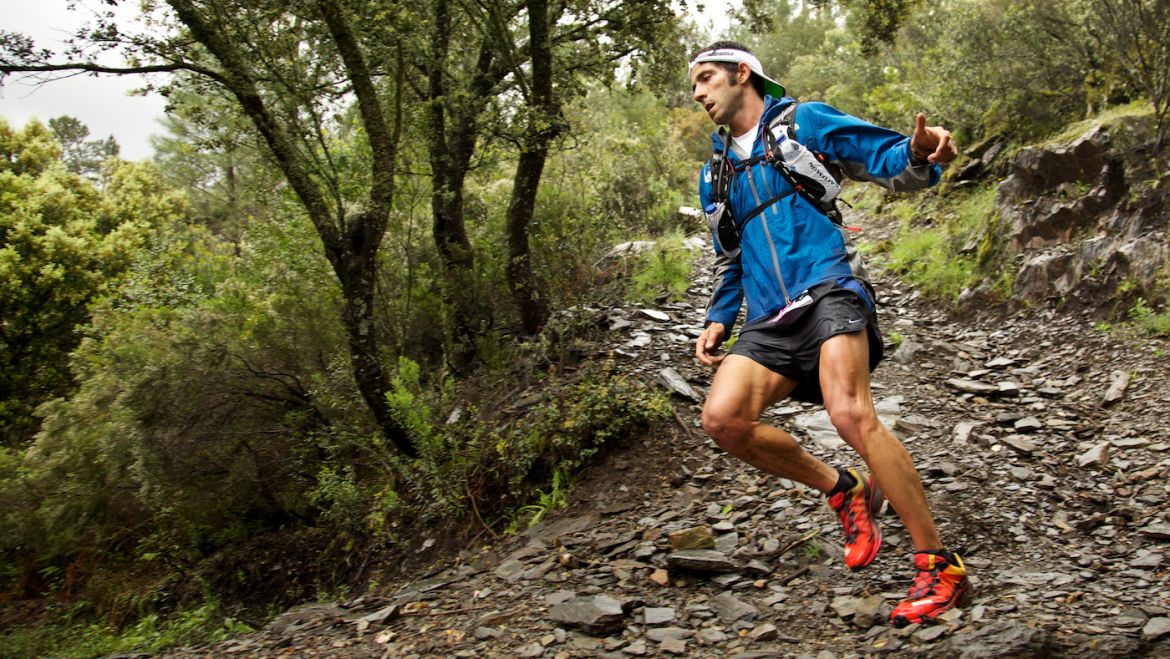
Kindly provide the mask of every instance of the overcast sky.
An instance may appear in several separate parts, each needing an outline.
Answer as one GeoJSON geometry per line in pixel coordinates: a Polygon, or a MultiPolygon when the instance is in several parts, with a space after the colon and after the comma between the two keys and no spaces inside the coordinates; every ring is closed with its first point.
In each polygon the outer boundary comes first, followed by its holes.
{"type": "MultiPolygon", "coordinates": [[[[165,100],[158,95],[134,96],[129,93],[144,84],[141,76],[83,75],[37,86],[21,81],[19,76],[10,76],[0,90],[0,114],[12,127],[22,127],[34,116],[44,122],[61,115],[72,115],[88,126],[94,139],[113,136],[121,146],[121,157],[130,160],[148,159],[153,153],[148,140],[151,135],[164,132],[158,121],[164,115],[165,100]]],[[[69,0],[0,0],[0,29],[22,33],[33,37],[38,47],[60,50],[66,38],[93,14],[87,7],[104,7],[99,0],[79,0],[74,11],[67,10],[69,0]]],[[[726,3],[707,0],[710,7],[699,20],[701,24],[707,21],[706,15],[714,15],[713,7],[727,7],[726,3]]],[[[129,16],[137,14],[136,2],[123,2],[120,11],[129,16]]],[[[726,19],[716,21],[725,26],[726,19]]]]}
{"type": "MultiPolygon", "coordinates": [[[[165,101],[159,95],[131,96],[130,91],[144,84],[141,76],[90,76],[86,75],[53,82],[39,87],[21,81],[19,76],[10,76],[0,90],[0,114],[11,126],[22,127],[33,117],[45,122],[54,117],[68,115],[78,118],[90,128],[92,138],[104,138],[113,135],[120,145],[122,157],[133,161],[152,156],[149,140],[150,134],[163,132],[157,121],[164,113],[165,101]]],[[[62,42],[92,14],[85,6],[101,7],[99,0],[82,0],[74,12],[67,9],[68,0],[0,0],[0,29],[27,34],[35,39],[37,46],[56,50],[62,48],[62,42]]]]}

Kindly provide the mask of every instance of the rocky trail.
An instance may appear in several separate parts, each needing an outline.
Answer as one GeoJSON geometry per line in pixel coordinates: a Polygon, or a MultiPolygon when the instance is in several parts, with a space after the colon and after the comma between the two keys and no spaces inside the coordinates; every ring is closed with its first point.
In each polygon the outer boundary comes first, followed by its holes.
{"type": "MultiPolygon", "coordinates": [[[[676,390],[677,422],[627,448],[613,451],[576,481],[568,506],[522,535],[502,538],[486,552],[475,547],[408,582],[346,602],[303,606],[281,615],[259,632],[211,646],[171,651],[167,657],[705,657],[1000,656],[1170,656],[1170,387],[1170,342],[1097,327],[1089,317],[1034,309],[1006,316],[998,310],[955,321],[888,276],[877,281],[884,334],[901,337],[900,348],[875,371],[875,398],[888,425],[905,441],[921,473],[944,540],[965,557],[977,590],[974,604],[934,625],[892,629],[887,616],[912,580],[910,540],[891,510],[882,515],[884,545],[874,565],[854,574],[841,563],[841,529],[820,495],[799,485],[762,474],[724,454],[698,429],[699,404],[711,375],[691,357],[707,292],[706,276],[685,301],[648,309],[633,306],[607,311],[614,355],[623,368],[676,390]]],[[[820,408],[784,402],[768,411],[767,421],[793,431],[808,449],[834,466],[861,465],[836,436],[820,408]]]]}

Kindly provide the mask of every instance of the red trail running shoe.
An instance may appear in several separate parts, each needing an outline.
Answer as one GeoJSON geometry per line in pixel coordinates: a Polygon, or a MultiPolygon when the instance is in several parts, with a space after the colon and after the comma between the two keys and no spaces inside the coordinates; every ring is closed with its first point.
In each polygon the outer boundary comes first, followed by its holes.
{"type": "Polygon", "coordinates": [[[883,496],[870,477],[863,478],[855,469],[848,469],[848,473],[854,478],[856,485],[849,491],[835,493],[828,498],[829,505],[838,515],[843,527],[845,538],[845,564],[852,570],[859,570],[869,565],[874,559],[881,545],[881,535],[876,516],[883,502],[883,496]]]}
{"type": "Polygon", "coordinates": [[[896,606],[891,615],[891,625],[899,628],[933,619],[955,606],[964,606],[970,603],[972,590],[964,564],[958,554],[948,553],[947,557],[927,552],[915,553],[915,565],[919,571],[908,597],[896,606]]]}

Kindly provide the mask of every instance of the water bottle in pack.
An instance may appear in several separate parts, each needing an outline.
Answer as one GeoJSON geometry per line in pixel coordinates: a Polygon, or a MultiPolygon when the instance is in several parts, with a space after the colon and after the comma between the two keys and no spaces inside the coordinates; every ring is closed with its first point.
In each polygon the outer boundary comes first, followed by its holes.
{"type": "Polygon", "coordinates": [[[831,204],[841,190],[840,183],[833,177],[825,166],[812,151],[788,135],[788,125],[783,123],[775,123],[768,130],[775,143],[774,157],[775,163],[787,174],[791,182],[807,197],[821,204],[831,204]]]}

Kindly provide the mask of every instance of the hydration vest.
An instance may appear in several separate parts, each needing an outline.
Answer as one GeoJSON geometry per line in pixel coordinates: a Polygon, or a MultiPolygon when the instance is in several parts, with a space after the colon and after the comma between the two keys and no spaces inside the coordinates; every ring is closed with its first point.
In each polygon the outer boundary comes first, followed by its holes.
{"type": "Polygon", "coordinates": [[[747,223],[777,201],[791,194],[798,194],[838,226],[843,226],[841,213],[836,203],[842,177],[837,167],[827,162],[823,154],[810,149],[797,141],[794,127],[796,109],[799,103],[793,102],[763,129],[764,155],[751,157],[742,162],[738,171],[743,171],[760,162],[772,164],[792,188],[760,203],[736,223],[727,202],[737,169],[729,155],[731,136],[724,126],[719,128],[719,134],[723,139],[723,152],[715,152],[709,162],[709,170],[711,174],[713,208],[708,210],[707,219],[722,251],[733,259],[738,252],[740,234],[747,223]]]}

